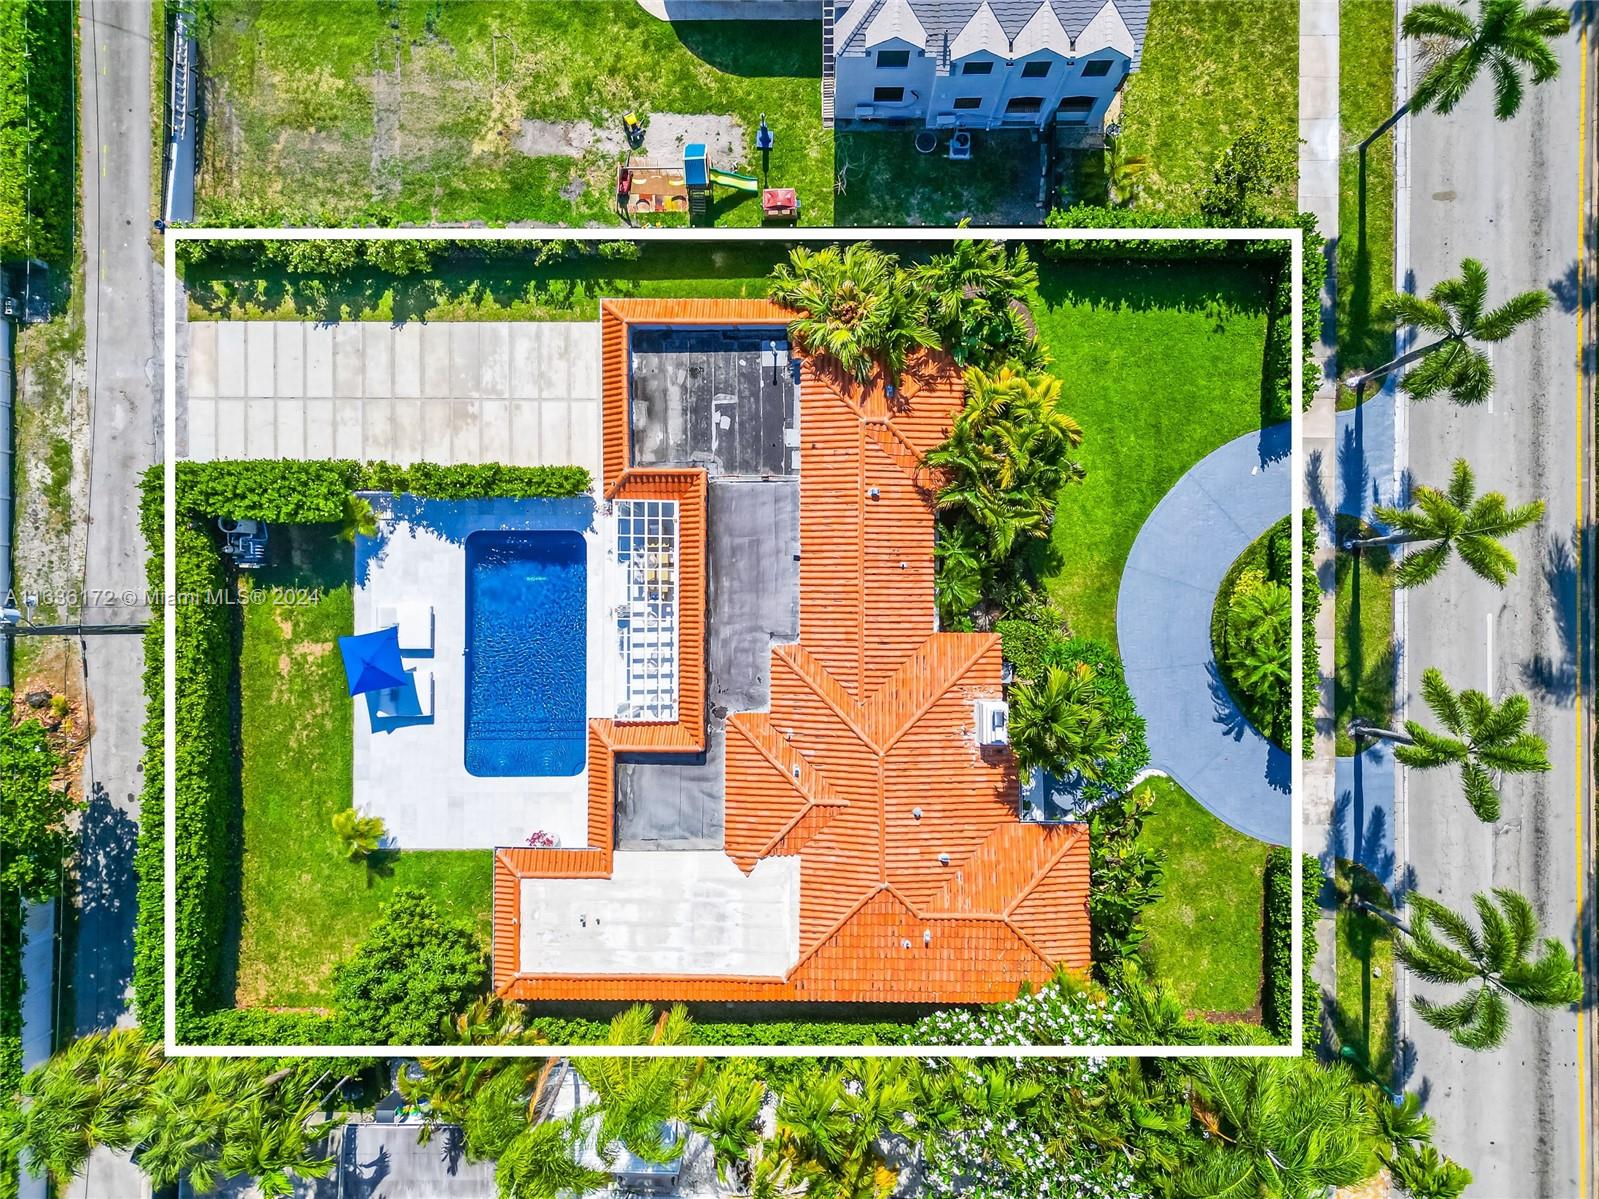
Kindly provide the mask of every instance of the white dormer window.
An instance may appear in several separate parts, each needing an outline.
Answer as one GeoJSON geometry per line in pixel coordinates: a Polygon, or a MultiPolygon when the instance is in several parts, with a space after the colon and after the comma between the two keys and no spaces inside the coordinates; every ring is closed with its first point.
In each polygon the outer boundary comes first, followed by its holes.
{"type": "Polygon", "coordinates": [[[910,56],[909,50],[879,50],[876,55],[876,63],[877,69],[904,69],[908,67],[910,56]]]}
{"type": "Polygon", "coordinates": [[[1103,59],[1090,59],[1083,62],[1083,77],[1090,78],[1104,77],[1109,74],[1112,64],[1111,60],[1103,59]]]}
{"type": "Polygon", "coordinates": [[[1052,64],[1046,60],[1032,60],[1024,63],[1021,75],[1024,79],[1044,78],[1050,74],[1052,64]]]}
{"type": "Polygon", "coordinates": [[[963,63],[961,69],[962,75],[987,75],[992,73],[994,65],[993,60],[976,60],[963,63]]]}

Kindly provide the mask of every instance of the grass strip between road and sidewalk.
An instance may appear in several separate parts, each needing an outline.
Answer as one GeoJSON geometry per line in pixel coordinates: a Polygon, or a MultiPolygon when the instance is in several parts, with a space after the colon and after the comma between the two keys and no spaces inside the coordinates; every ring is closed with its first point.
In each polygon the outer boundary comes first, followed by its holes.
{"type": "MultiPolygon", "coordinates": [[[[1392,727],[1397,661],[1394,627],[1394,567],[1392,551],[1382,546],[1355,553],[1339,552],[1336,556],[1334,706],[1337,755],[1352,756],[1358,747],[1347,731],[1350,720],[1356,717],[1378,727],[1392,727]]],[[[1372,536],[1377,531],[1354,518],[1340,514],[1336,525],[1338,538],[1372,536]]]]}

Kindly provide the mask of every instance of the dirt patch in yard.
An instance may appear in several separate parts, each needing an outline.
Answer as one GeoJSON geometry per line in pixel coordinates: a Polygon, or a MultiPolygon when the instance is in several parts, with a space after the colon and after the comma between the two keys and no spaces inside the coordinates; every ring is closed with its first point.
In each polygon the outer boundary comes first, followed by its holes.
{"type": "Polygon", "coordinates": [[[644,149],[644,153],[653,159],[671,161],[680,157],[684,146],[691,143],[702,143],[706,145],[711,167],[736,170],[744,160],[745,132],[742,123],[733,117],[716,114],[651,113],[649,118],[644,149]]]}
{"type": "Polygon", "coordinates": [[[597,149],[617,154],[626,148],[625,137],[620,129],[598,127],[587,121],[551,121],[523,119],[513,145],[519,152],[530,157],[580,157],[592,150],[597,149]]]}

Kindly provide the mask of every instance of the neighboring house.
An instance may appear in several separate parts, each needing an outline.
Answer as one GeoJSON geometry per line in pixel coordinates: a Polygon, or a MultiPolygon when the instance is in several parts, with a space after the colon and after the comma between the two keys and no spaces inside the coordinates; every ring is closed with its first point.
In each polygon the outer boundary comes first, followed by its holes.
{"type": "Polygon", "coordinates": [[[924,125],[930,128],[1044,128],[1052,124],[1098,127],[1129,73],[1138,69],[1151,0],[835,0],[824,17],[824,117],[829,91],[837,123],[924,125]]]}

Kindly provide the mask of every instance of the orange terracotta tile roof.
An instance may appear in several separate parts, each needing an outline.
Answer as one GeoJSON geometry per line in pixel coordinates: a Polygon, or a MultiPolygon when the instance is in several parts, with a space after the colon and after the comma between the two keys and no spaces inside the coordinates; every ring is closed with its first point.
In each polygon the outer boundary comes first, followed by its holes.
{"type": "Polygon", "coordinates": [[[1026,824],[1017,819],[1017,781],[1011,755],[980,752],[974,737],[974,700],[1001,695],[1001,648],[994,634],[937,633],[933,595],[933,513],[919,461],[943,436],[963,397],[961,374],[943,355],[922,354],[893,393],[840,377],[801,356],[800,641],[772,649],[769,712],[731,714],[726,723],[725,850],[747,872],[763,857],[800,856],[800,958],[786,978],[639,975],[591,977],[524,972],[518,959],[520,878],[605,876],[611,866],[615,753],[655,730],[693,745],[639,744],[651,750],[704,747],[704,476],[702,471],[633,470],[628,459],[628,324],[783,324],[789,314],[764,300],[602,302],[604,486],[607,495],[676,498],[683,504],[682,565],[698,576],[680,585],[683,657],[678,725],[639,726],[591,721],[589,765],[591,850],[502,850],[496,855],[494,983],[500,994],[516,999],[840,1001],[970,1003],[1013,999],[1022,981],[1042,982],[1057,963],[1081,970],[1089,965],[1089,840],[1085,827],[1026,824]]]}

